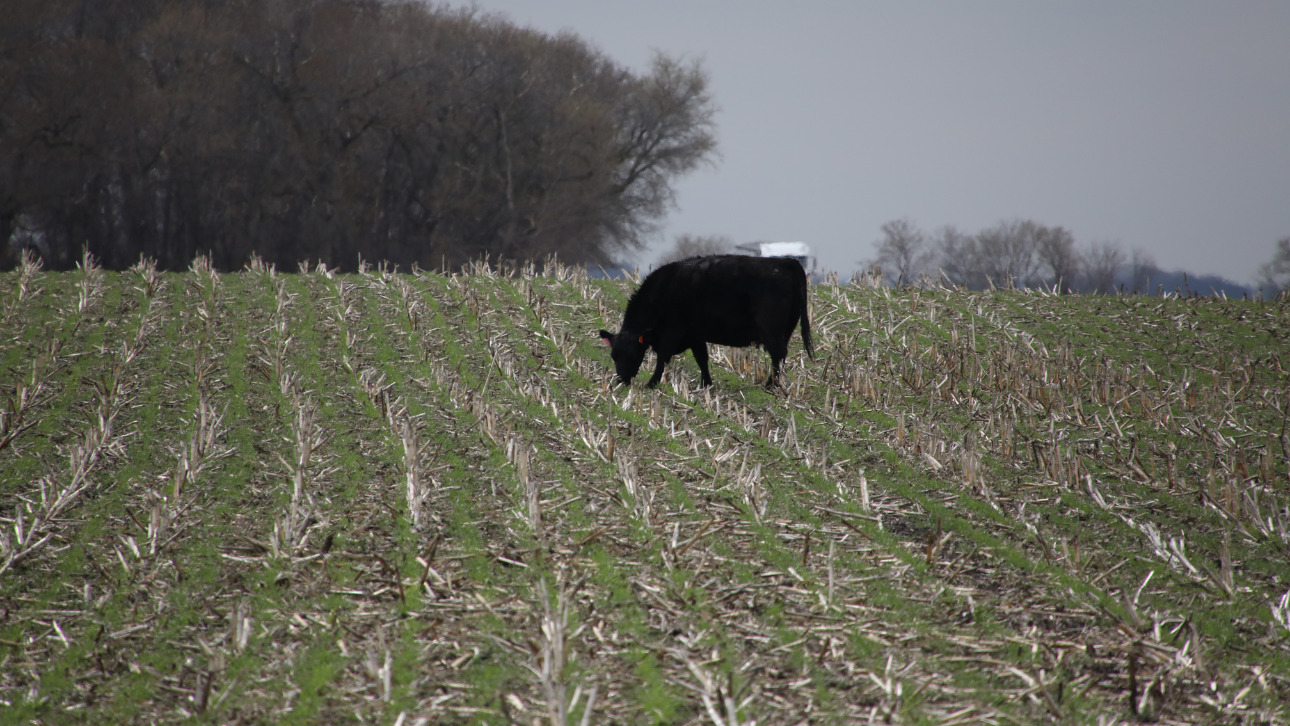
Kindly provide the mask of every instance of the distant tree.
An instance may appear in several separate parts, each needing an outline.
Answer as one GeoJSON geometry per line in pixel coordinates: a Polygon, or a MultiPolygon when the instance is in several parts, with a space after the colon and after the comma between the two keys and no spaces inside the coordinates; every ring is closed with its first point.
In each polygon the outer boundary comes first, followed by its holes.
{"type": "Polygon", "coordinates": [[[883,236],[875,244],[877,254],[875,261],[883,270],[888,284],[898,288],[912,284],[925,272],[934,255],[923,232],[910,219],[904,218],[884,223],[881,228],[883,236]]]}
{"type": "Polygon", "coordinates": [[[1128,266],[1130,288],[1132,292],[1142,294],[1152,294],[1151,286],[1152,279],[1159,271],[1153,256],[1140,248],[1134,248],[1130,254],[1128,266]]]}
{"type": "Polygon", "coordinates": [[[1056,232],[1030,220],[1011,220],[998,223],[969,237],[952,227],[943,228],[938,234],[935,243],[937,262],[943,275],[955,284],[975,289],[990,287],[1029,287],[1041,282],[1040,272],[1042,264],[1038,252],[1041,240],[1048,236],[1060,236],[1064,231],[1056,232]]]}
{"type": "Polygon", "coordinates": [[[1273,257],[1261,266],[1259,271],[1260,275],[1259,284],[1267,298],[1276,296],[1279,292],[1290,289],[1290,235],[1277,241],[1273,257]]]}
{"type": "Polygon", "coordinates": [[[1083,266],[1085,283],[1082,287],[1082,291],[1090,293],[1107,294],[1114,291],[1116,278],[1125,259],[1124,250],[1119,243],[1110,241],[1092,244],[1083,254],[1083,266]]]}
{"type": "Polygon", "coordinates": [[[734,247],[733,239],[723,235],[716,235],[700,236],[684,234],[676,237],[673,247],[659,258],[657,264],[661,266],[668,263],[697,256],[705,256],[729,253],[734,247]]]}
{"type": "Polygon", "coordinates": [[[1080,269],[1080,258],[1076,249],[1073,235],[1062,227],[1049,228],[1040,226],[1036,231],[1037,242],[1036,254],[1042,269],[1046,268],[1047,272],[1046,284],[1062,293],[1071,293],[1077,288],[1080,269]]]}
{"type": "Polygon", "coordinates": [[[952,284],[973,289],[982,289],[987,285],[984,276],[977,270],[977,243],[975,237],[967,234],[952,226],[944,226],[937,231],[932,242],[936,263],[943,278],[952,284]]]}
{"type": "MultiPolygon", "coordinates": [[[[1239,297],[1253,291],[1220,276],[1162,271],[1149,253],[1137,247],[1128,253],[1120,242],[1105,241],[1077,249],[1073,234],[1061,226],[1050,227],[1031,220],[1018,219],[1000,222],[973,235],[948,225],[920,239],[932,256],[927,268],[952,285],[978,290],[993,287],[1057,287],[1063,293],[1111,294],[1118,288],[1148,295],[1161,288],[1186,294],[1222,294],[1239,297]]],[[[917,247],[921,233],[911,221],[904,219],[882,225],[884,237],[875,244],[888,284],[898,284],[901,254],[917,247]]],[[[1278,290],[1290,290],[1290,236],[1278,241],[1274,258],[1261,267],[1264,295],[1275,295],[1278,290]]]]}
{"type": "Polygon", "coordinates": [[[1001,287],[1027,287],[1038,283],[1039,262],[1036,253],[1043,226],[1028,220],[1013,220],[1001,222],[976,234],[976,265],[979,273],[988,279],[990,284],[1001,287]]]}

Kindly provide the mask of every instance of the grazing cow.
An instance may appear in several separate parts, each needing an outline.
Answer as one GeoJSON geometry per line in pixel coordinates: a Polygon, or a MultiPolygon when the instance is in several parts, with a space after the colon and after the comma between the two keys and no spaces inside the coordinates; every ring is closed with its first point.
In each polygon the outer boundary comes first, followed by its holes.
{"type": "Polygon", "coordinates": [[[713,384],[708,367],[707,343],[741,347],[760,343],[771,357],[773,370],[765,385],[770,388],[777,381],[793,330],[800,320],[802,341],[809,356],[813,356],[807,305],[807,279],[802,266],[793,259],[724,255],[692,258],[664,265],[648,275],[628,302],[621,328],[616,334],[600,329],[600,335],[612,348],[612,356],[619,379],[627,385],[638,372],[648,348],[654,348],[658,361],[647,387],[656,387],[670,358],[690,348],[702,374],[702,387],[713,384]]]}

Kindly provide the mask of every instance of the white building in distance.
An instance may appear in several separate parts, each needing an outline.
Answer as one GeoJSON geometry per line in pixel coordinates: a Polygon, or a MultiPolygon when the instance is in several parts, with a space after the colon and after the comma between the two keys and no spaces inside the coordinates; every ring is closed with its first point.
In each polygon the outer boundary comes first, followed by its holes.
{"type": "Polygon", "coordinates": [[[816,265],[816,259],[810,246],[800,241],[789,241],[785,242],[755,242],[736,245],[735,250],[754,256],[767,257],[791,257],[799,262],[810,277],[814,277],[816,265]]]}

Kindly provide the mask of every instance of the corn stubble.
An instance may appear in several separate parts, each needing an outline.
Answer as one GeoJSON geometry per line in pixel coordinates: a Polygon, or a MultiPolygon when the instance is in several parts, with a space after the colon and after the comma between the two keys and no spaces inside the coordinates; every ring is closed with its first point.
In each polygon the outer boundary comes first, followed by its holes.
{"type": "Polygon", "coordinates": [[[944,722],[1282,721],[1290,686],[1290,486],[1286,360],[1290,310],[1271,303],[1185,298],[1074,298],[1012,291],[888,290],[870,276],[812,286],[812,318],[822,356],[791,356],[783,388],[767,393],[760,350],[713,348],[717,386],[699,391],[693,364],[672,365],[657,391],[612,386],[610,360],[592,332],[622,311],[630,284],[592,280],[576,265],[479,261],[454,274],[365,266],[355,275],[310,265],[288,276],[254,258],[241,274],[220,274],[202,257],[182,276],[162,275],[146,262],[123,274],[102,272],[87,255],[77,273],[45,273],[31,257],[6,277],[0,311],[7,362],[0,406],[0,603],[0,701],[30,719],[271,721],[286,718],[402,723],[650,723],[944,722]]]}

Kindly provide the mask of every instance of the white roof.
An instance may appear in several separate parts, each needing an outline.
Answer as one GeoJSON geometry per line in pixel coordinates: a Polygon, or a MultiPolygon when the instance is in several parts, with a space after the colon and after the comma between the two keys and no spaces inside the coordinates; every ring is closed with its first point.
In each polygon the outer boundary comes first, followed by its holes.
{"type": "Polygon", "coordinates": [[[806,243],[798,241],[791,241],[789,242],[764,242],[760,243],[761,256],[766,257],[776,257],[780,256],[793,257],[807,257],[811,256],[811,249],[806,243]]]}
{"type": "Polygon", "coordinates": [[[739,244],[736,248],[764,257],[777,257],[781,256],[794,257],[812,257],[811,248],[806,243],[798,241],[791,242],[758,242],[739,244]]]}

